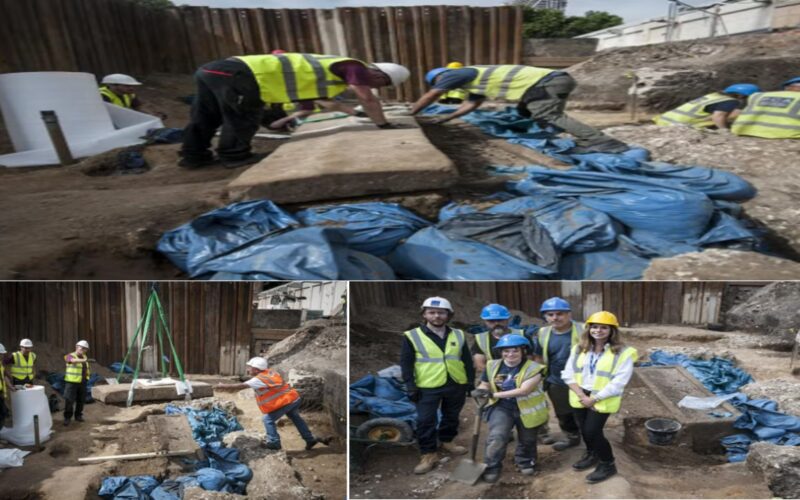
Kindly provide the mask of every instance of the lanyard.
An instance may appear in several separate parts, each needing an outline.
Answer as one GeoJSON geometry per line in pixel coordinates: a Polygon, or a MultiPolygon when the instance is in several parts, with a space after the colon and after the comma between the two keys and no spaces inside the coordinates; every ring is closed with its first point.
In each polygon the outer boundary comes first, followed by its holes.
{"type": "Polygon", "coordinates": [[[591,353],[590,351],[589,364],[590,372],[593,376],[595,373],[596,367],[601,355],[596,354],[593,350],[591,353]]]}

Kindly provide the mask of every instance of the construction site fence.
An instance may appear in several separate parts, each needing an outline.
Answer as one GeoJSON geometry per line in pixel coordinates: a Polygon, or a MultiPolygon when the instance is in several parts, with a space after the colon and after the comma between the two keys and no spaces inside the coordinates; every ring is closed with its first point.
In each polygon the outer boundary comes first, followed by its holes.
{"type": "MultiPolygon", "coordinates": [[[[11,352],[22,338],[31,338],[35,344],[45,342],[68,353],[73,351],[78,340],[87,340],[91,347],[89,356],[105,367],[122,360],[135,333],[150,293],[150,285],[145,282],[1,282],[0,287],[0,342],[11,352]]],[[[166,282],[159,284],[158,292],[178,356],[186,373],[221,374],[243,374],[246,362],[251,357],[252,335],[251,331],[254,284],[241,282],[166,282]]],[[[165,341],[165,353],[171,360],[174,374],[175,365],[165,341]]],[[[154,344],[152,325],[147,344],[154,344]]],[[[142,360],[149,364],[151,356],[142,360]]]]}
{"type": "Polygon", "coordinates": [[[593,312],[605,310],[615,313],[623,324],[712,324],[720,322],[722,312],[736,300],[737,293],[745,289],[759,288],[767,284],[758,282],[697,282],[554,281],[548,282],[356,282],[350,283],[350,300],[352,315],[377,307],[413,307],[434,293],[446,297],[452,292],[481,299],[485,304],[499,303],[533,317],[539,317],[539,307],[544,300],[558,295],[570,301],[574,318],[581,320],[593,312]]]}
{"type": "Polygon", "coordinates": [[[382,91],[384,98],[404,101],[417,99],[425,90],[424,76],[427,70],[455,61],[471,64],[519,64],[523,59],[522,8],[518,6],[481,7],[453,6],[367,7],[327,9],[252,9],[193,7],[150,9],[125,0],[0,0],[0,18],[4,21],[0,34],[0,63],[6,71],[77,71],[93,73],[99,77],[112,73],[127,73],[141,78],[154,73],[190,74],[203,63],[236,55],[264,54],[276,49],[304,52],[342,55],[369,62],[395,62],[408,66],[413,76],[399,88],[382,91]]]}

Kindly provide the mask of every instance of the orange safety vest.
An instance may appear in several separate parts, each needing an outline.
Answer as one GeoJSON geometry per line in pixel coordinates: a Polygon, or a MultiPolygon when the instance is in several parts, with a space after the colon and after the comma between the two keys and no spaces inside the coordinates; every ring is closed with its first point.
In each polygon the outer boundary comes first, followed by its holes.
{"type": "Polygon", "coordinates": [[[260,410],[264,414],[268,414],[294,402],[300,398],[299,393],[288,384],[284,382],[280,374],[275,371],[267,369],[255,376],[264,383],[266,387],[255,389],[256,400],[260,410]]]}

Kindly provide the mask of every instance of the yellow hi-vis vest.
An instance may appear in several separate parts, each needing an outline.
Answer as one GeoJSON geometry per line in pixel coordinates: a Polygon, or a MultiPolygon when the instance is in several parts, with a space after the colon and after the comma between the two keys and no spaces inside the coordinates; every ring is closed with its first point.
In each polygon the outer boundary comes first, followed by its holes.
{"type": "Polygon", "coordinates": [[[482,66],[467,66],[478,71],[478,76],[462,89],[468,92],[485,96],[490,99],[514,101],[520,100],[527,89],[537,83],[543,78],[556,70],[522,65],[492,65],[482,66]]]}
{"type": "MultiPolygon", "coordinates": [[[[79,364],[67,363],[66,366],[66,370],[64,380],[65,382],[76,383],[81,383],[82,367],[83,363],[79,364]]],[[[86,371],[85,380],[89,380],[90,376],[90,369],[89,365],[88,360],[85,362],[86,366],[86,371]]],[[[73,353],[64,356],[65,361],[69,355],[73,356],[75,358],[79,358],[77,352],[73,352],[73,353]]]]}
{"type": "Polygon", "coordinates": [[[331,98],[344,92],[349,85],[329,70],[333,64],[344,61],[359,61],[351,58],[338,56],[298,53],[287,53],[278,55],[253,55],[236,57],[249,67],[258,83],[262,101],[270,103],[286,103],[295,101],[331,98]]]}
{"type": "MultiPolygon", "coordinates": [[[[552,330],[552,326],[548,326],[541,328],[538,332],[538,342],[542,349],[543,362],[545,369],[545,374],[549,363],[548,356],[548,349],[550,337],[552,330]]],[[[580,336],[584,328],[584,324],[576,321],[572,321],[571,336],[571,348],[574,348],[580,341],[580,336]]]]}
{"type": "Polygon", "coordinates": [[[466,91],[458,89],[452,90],[442,94],[439,100],[441,101],[449,99],[458,99],[463,101],[467,98],[468,94],[466,91]]]}
{"type": "MultiPolygon", "coordinates": [[[[491,333],[488,331],[477,334],[475,337],[475,340],[478,346],[485,355],[487,360],[497,359],[496,358],[493,353],[491,348],[490,337],[491,333]]],[[[517,329],[510,329],[510,334],[516,334],[524,336],[523,330],[517,329]]]]}
{"type": "Polygon", "coordinates": [[[707,128],[716,125],[711,118],[712,113],[705,111],[705,107],[709,105],[730,101],[736,101],[736,99],[721,93],[714,92],[688,102],[672,110],[653,118],[654,123],[661,126],[682,125],[690,126],[697,129],[707,128]]]}
{"type": "MultiPolygon", "coordinates": [[[[548,420],[548,413],[546,400],[541,388],[541,384],[538,384],[534,390],[529,395],[515,398],[520,412],[520,417],[525,428],[532,428],[538,426],[544,423],[548,420]]],[[[521,387],[524,381],[528,380],[540,373],[543,373],[544,367],[534,361],[527,360],[520,369],[515,380],[517,388],[521,387]]],[[[487,365],[487,375],[492,392],[501,392],[496,384],[495,379],[503,362],[502,360],[490,360],[487,365]]],[[[500,399],[490,399],[489,406],[497,403],[500,399]]]]}
{"type": "Polygon", "coordinates": [[[36,358],[36,354],[32,352],[29,353],[27,361],[20,351],[12,353],[13,363],[10,370],[11,377],[20,381],[34,378],[34,365],[36,358]]]}
{"type": "MultiPolygon", "coordinates": [[[[626,347],[619,353],[615,355],[610,348],[606,349],[597,362],[594,381],[591,392],[596,393],[609,384],[621,362],[632,357],[634,362],[638,359],[638,353],[634,347],[626,347]]],[[[594,406],[595,410],[601,413],[617,413],[621,405],[622,396],[614,396],[597,402],[594,406]]],[[[576,383],[582,387],[582,369],[588,356],[588,352],[581,352],[573,358],[573,367],[576,383]]],[[[570,389],[569,394],[570,406],[574,408],[584,408],[575,392],[570,389]]],[[[581,347],[575,346],[572,352],[577,352],[581,347]]]]}
{"type": "Polygon", "coordinates": [[[106,86],[100,86],[99,90],[101,94],[109,99],[111,103],[118,106],[127,108],[131,108],[135,94],[123,94],[121,97],[114,93],[111,89],[106,86]]]}
{"type": "Polygon", "coordinates": [[[448,373],[457,384],[468,384],[465,366],[461,359],[462,350],[465,343],[465,336],[462,330],[451,329],[446,339],[446,344],[444,353],[419,327],[403,333],[413,345],[416,355],[414,369],[415,385],[420,388],[435,388],[444,386],[447,382],[448,373]]]}
{"type": "Polygon", "coordinates": [[[731,128],[732,132],[737,135],[751,136],[765,138],[788,138],[795,139],[800,138],[800,92],[782,91],[757,93],[750,96],[747,107],[743,110],[734,122],[731,128]]]}
{"type": "Polygon", "coordinates": [[[6,392],[5,388],[6,386],[4,367],[4,366],[1,359],[0,362],[0,393],[3,393],[4,396],[6,392]]]}

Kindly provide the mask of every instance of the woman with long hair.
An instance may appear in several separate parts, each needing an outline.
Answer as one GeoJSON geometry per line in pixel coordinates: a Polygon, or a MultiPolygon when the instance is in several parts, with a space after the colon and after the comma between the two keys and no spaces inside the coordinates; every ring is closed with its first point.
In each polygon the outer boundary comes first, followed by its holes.
{"type": "Polygon", "coordinates": [[[569,400],[587,449],[582,458],[571,467],[580,472],[596,465],[595,470],[586,477],[588,483],[597,483],[617,474],[612,448],[603,433],[604,425],[611,414],[619,411],[623,392],[632,375],[634,363],[638,358],[638,352],[633,348],[624,345],[619,332],[619,323],[615,315],[605,310],[593,314],[587,319],[580,343],[573,348],[562,375],[570,389],[569,400]]]}

